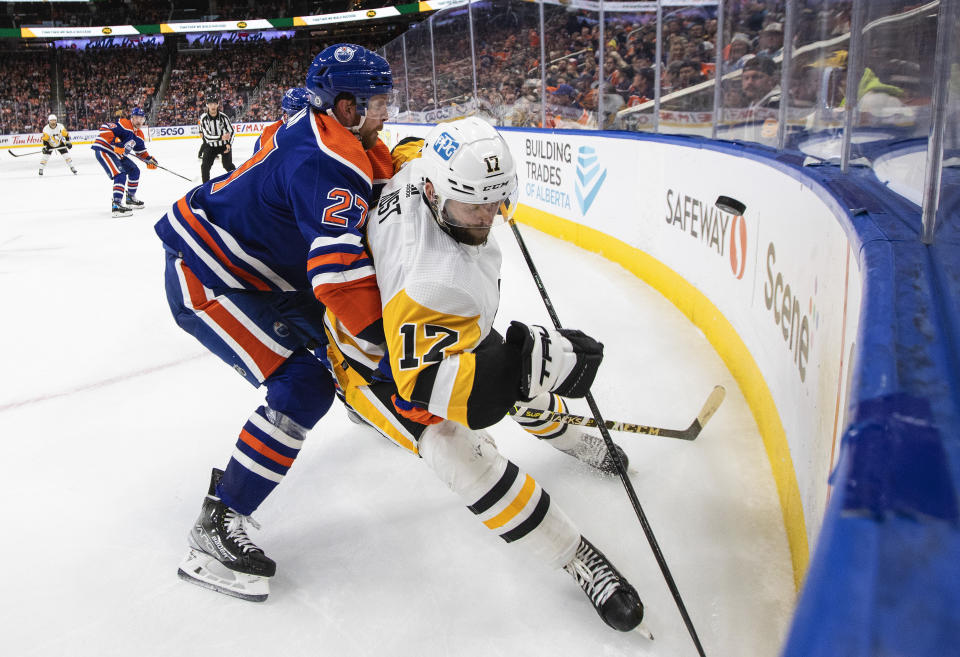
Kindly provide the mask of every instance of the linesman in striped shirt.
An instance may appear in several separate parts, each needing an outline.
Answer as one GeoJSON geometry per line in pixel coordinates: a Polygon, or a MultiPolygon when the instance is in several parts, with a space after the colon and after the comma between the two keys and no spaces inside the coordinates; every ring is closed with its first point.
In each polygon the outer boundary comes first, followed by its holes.
{"type": "Polygon", "coordinates": [[[230,117],[219,110],[218,100],[214,97],[207,97],[206,102],[207,110],[200,118],[198,123],[203,142],[201,149],[201,167],[202,181],[207,182],[210,178],[210,173],[213,162],[217,157],[221,157],[221,164],[226,172],[232,172],[235,168],[232,159],[232,143],[234,135],[234,131],[230,117]]]}

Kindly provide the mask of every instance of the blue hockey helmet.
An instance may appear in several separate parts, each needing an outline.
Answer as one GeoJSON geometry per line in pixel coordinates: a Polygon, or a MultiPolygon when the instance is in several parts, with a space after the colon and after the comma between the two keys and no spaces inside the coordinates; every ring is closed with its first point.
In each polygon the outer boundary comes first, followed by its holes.
{"type": "Polygon", "coordinates": [[[361,46],[352,44],[338,44],[327,47],[316,56],[308,70],[305,87],[311,94],[311,104],[320,109],[325,110],[331,108],[337,95],[341,93],[351,93],[356,99],[358,112],[365,115],[369,98],[382,94],[390,94],[393,88],[391,69],[386,60],[376,53],[361,46]]]}
{"type": "Polygon", "coordinates": [[[291,116],[303,108],[310,104],[310,93],[305,87],[293,87],[286,91],[281,101],[281,108],[284,113],[291,116]]]}
{"type": "Polygon", "coordinates": [[[145,112],[139,107],[135,107],[130,110],[130,116],[138,116],[145,117],[145,112]]]}

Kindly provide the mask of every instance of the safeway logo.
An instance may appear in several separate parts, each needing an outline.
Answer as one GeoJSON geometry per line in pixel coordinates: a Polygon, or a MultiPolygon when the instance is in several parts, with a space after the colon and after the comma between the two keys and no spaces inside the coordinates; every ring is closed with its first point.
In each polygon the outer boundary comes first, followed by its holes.
{"type": "Polygon", "coordinates": [[[730,245],[729,254],[731,269],[737,280],[742,279],[745,272],[747,249],[747,232],[745,220],[743,216],[737,215],[731,219],[730,238],[730,245]]]}
{"type": "Polygon", "coordinates": [[[579,205],[582,213],[586,213],[595,199],[606,177],[607,170],[600,167],[599,159],[594,148],[582,145],[578,151],[578,158],[576,171],[577,177],[575,190],[579,205]]]}

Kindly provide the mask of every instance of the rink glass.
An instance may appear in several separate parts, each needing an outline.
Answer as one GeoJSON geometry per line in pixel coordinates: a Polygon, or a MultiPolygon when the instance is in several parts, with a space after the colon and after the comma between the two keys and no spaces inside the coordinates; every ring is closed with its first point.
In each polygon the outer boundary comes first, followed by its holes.
{"type": "MultiPolygon", "coordinates": [[[[576,0],[528,2],[511,0],[474,2],[437,12],[381,49],[395,71],[401,121],[427,123],[480,114],[494,125],[682,134],[759,143],[780,150],[800,151],[817,160],[841,164],[845,171],[852,161],[870,166],[869,145],[916,139],[923,150],[929,136],[932,149],[925,162],[924,205],[936,211],[942,166],[953,164],[960,139],[960,65],[954,44],[960,39],[959,19],[942,16],[939,2],[844,0],[708,0],[580,3],[576,0]],[[744,57],[760,51],[770,56],[774,70],[768,96],[748,98],[742,84],[744,57]],[[951,30],[937,55],[938,35],[947,25],[951,30]],[[573,94],[554,94],[561,84],[573,88],[573,94]],[[940,78],[945,92],[935,96],[935,81],[940,78]]],[[[942,4],[955,12],[956,1],[942,4]]]]}

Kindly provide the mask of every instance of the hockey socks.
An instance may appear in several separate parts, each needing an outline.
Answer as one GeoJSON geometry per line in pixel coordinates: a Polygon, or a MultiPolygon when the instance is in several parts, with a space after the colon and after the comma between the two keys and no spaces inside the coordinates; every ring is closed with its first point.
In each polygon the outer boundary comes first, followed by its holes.
{"type": "Polygon", "coordinates": [[[308,430],[284,415],[261,405],[243,427],[226,470],[217,490],[217,494],[228,506],[244,515],[250,515],[283,479],[299,453],[308,430]]]}
{"type": "Polygon", "coordinates": [[[528,474],[500,454],[492,440],[485,432],[477,432],[450,421],[429,426],[419,440],[419,454],[444,483],[467,503],[468,508],[488,528],[508,543],[514,543],[551,568],[560,568],[573,557],[580,539],[579,532],[563,511],[553,504],[548,493],[528,474]]]}

